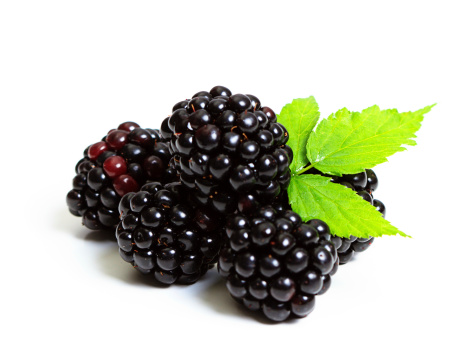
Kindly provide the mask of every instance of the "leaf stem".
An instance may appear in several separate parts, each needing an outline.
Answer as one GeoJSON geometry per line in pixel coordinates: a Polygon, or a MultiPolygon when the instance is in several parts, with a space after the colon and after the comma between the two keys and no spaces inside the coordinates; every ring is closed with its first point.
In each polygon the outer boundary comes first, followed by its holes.
{"type": "Polygon", "coordinates": [[[317,164],[315,163],[313,163],[297,172],[296,175],[299,175],[307,171],[312,168],[315,168],[313,167],[317,164]]]}

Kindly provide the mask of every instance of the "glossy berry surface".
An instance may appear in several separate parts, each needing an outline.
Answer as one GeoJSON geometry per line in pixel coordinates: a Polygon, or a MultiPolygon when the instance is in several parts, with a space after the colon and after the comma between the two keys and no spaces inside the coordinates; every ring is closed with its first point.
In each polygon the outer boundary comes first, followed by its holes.
{"type": "Polygon", "coordinates": [[[226,279],[226,286],[232,297],[251,310],[260,311],[271,320],[279,322],[291,317],[306,317],[315,307],[315,296],[325,293],[331,284],[331,277],[337,271],[338,259],[336,246],[331,239],[329,228],[324,222],[317,220],[305,224],[297,214],[287,209],[277,210],[269,205],[254,209],[249,216],[239,213],[228,217],[226,227],[227,240],[222,247],[218,263],[219,274],[226,279]],[[322,231],[321,237],[317,229],[322,231]]]}
{"type": "Polygon", "coordinates": [[[271,108],[262,106],[260,101],[256,96],[248,94],[233,94],[227,87],[217,86],[208,91],[197,92],[191,99],[176,103],[170,116],[164,120],[161,126],[161,132],[164,138],[170,141],[170,148],[180,173],[180,179],[189,190],[196,201],[204,207],[210,207],[221,213],[231,214],[237,210],[237,200],[244,194],[250,194],[261,203],[270,203],[287,189],[290,179],[289,165],[292,159],[292,150],[286,145],[289,135],[285,127],[277,122],[277,117],[271,108]]]}
{"type": "Polygon", "coordinates": [[[218,217],[206,215],[206,211],[198,209],[188,198],[188,194],[181,183],[169,183],[163,187],[159,181],[143,185],[140,191],[127,194],[121,201],[119,207],[121,215],[121,220],[116,230],[119,252],[123,259],[143,274],[153,275],[156,280],[162,284],[193,284],[217,262],[218,254],[223,237],[223,231],[222,224],[218,224],[218,217]],[[215,231],[211,231],[213,222],[215,231]]]}
{"type": "Polygon", "coordinates": [[[120,219],[117,209],[120,199],[129,192],[136,192],[147,180],[154,181],[173,182],[180,177],[175,169],[169,148],[169,142],[164,141],[158,130],[140,128],[138,124],[131,122],[124,122],[115,129],[110,130],[103,140],[93,144],[84,150],[84,157],[76,164],[76,175],[73,180],[73,188],[66,196],[67,206],[73,215],[81,217],[85,226],[91,229],[115,228],[120,219]]]}
{"type": "MultiPolygon", "coordinates": [[[[386,211],[385,205],[379,200],[374,198],[374,192],[378,187],[379,182],[376,173],[371,169],[367,169],[359,174],[344,175],[341,177],[326,175],[313,168],[308,170],[306,173],[313,174],[319,174],[323,176],[330,177],[334,183],[338,183],[355,191],[362,199],[371,204],[385,217],[386,211]]],[[[373,244],[374,238],[357,238],[353,236],[349,238],[337,238],[339,260],[341,265],[348,262],[358,253],[365,251],[373,244]]],[[[312,224],[313,220],[308,223],[312,224]]]]}

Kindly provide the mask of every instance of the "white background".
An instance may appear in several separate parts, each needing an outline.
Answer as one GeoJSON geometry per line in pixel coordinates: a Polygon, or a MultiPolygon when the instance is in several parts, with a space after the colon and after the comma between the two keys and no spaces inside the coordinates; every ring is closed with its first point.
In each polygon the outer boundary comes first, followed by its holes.
{"type": "Polygon", "coordinates": [[[153,360],[278,361],[316,360],[321,361],[473,361],[473,254],[473,155],[472,149],[474,82],[473,27],[471,1],[238,1],[0,1],[1,238],[0,352],[3,361],[149,361],[153,360]],[[88,144],[98,141],[108,130],[125,121],[135,121],[145,127],[158,127],[176,102],[220,83],[236,93],[252,93],[277,111],[294,98],[315,95],[323,117],[343,107],[358,111],[374,104],[407,112],[438,102],[426,117],[415,147],[392,157],[389,163],[376,168],[381,185],[376,194],[388,206],[387,218],[414,238],[384,237],[338,272],[328,293],[317,300],[316,310],[305,319],[274,325],[243,311],[231,299],[215,270],[194,286],[160,288],[146,281],[119,257],[114,241],[101,241],[104,235],[88,231],[65,207],[65,196],[71,185],[75,164],[88,144]]]}

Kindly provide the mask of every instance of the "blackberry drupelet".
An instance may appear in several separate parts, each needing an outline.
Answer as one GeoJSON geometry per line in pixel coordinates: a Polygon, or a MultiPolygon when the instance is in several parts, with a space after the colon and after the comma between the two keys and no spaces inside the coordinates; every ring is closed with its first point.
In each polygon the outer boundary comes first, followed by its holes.
{"type": "Polygon", "coordinates": [[[181,173],[180,178],[183,184],[191,190],[195,200],[203,206],[210,207],[219,213],[232,214],[238,209],[238,205],[246,202],[245,198],[249,195],[259,202],[266,204],[271,202],[287,189],[290,181],[290,173],[289,168],[293,155],[290,147],[286,145],[289,135],[284,126],[278,123],[275,113],[268,107],[262,107],[259,99],[252,95],[232,94],[230,90],[221,86],[217,86],[208,91],[197,92],[191,99],[179,102],[173,108],[173,113],[162,122],[161,131],[164,138],[170,141],[170,147],[177,166],[181,173]]]}
{"type": "Polygon", "coordinates": [[[121,221],[117,227],[116,232],[120,255],[126,262],[130,263],[139,271],[144,274],[152,274],[161,284],[193,284],[217,262],[218,254],[223,237],[223,229],[215,215],[209,214],[204,210],[189,203],[187,190],[179,183],[170,183],[163,186],[158,181],[144,185],[139,192],[132,192],[122,198],[119,208],[121,215],[121,221]]]}
{"type": "Polygon", "coordinates": [[[227,279],[226,285],[232,297],[251,310],[260,311],[268,318],[274,321],[282,321],[291,316],[304,317],[315,308],[315,296],[325,293],[331,284],[331,276],[337,271],[338,263],[337,248],[331,240],[328,226],[323,221],[315,220],[310,223],[303,223],[299,215],[289,210],[278,211],[270,206],[265,206],[256,210],[251,217],[240,214],[228,217],[226,228],[227,239],[223,246],[219,257],[218,266],[219,274],[227,279]]]}
{"type": "Polygon", "coordinates": [[[159,180],[165,182],[170,182],[175,180],[179,177],[173,165],[168,143],[162,140],[158,130],[140,128],[138,124],[131,122],[127,122],[119,125],[117,129],[113,129],[100,141],[86,148],[83,158],[76,164],[76,175],[73,180],[73,188],[67,195],[66,199],[69,210],[73,215],[82,217],[83,224],[90,229],[115,228],[119,221],[119,214],[117,209],[121,198],[129,192],[137,191],[148,180],[159,180]]]}
{"type": "MultiPolygon", "coordinates": [[[[368,169],[363,172],[356,174],[344,175],[340,177],[323,174],[315,169],[310,169],[306,173],[317,174],[332,178],[332,182],[341,184],[357,192],[358,195],[371,204],[385,217],[386,212],[385,205],[379,200],[374,198],[373,192],[378,188],[378,179],[375,173],[372,169],[368,169]]],[[[353,236],[349,238],[338,238],[341,240],[341,244],[338,248],[338,252],[340,264],[345,264],[351,260],[355,253],[366,251],[372,244],[375,238],[357,238],[353,236]]]]}

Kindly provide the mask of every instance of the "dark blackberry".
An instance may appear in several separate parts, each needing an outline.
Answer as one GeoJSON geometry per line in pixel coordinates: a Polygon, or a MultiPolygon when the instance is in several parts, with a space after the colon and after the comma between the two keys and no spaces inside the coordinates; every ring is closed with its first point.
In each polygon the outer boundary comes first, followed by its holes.
{"type": "Polygon", "coordinates": [[[84,225],[91,229],[115,228],[119,221],[119,214],[117,210],[121,197],[127,193],[137,191],[148,180],[159,180],[165,182],[171,182],[177,180],[179,176],[172,162],[168,142],[164,141],[157,130],[140,128],[138,124],[131,122],[126,122],[111,130],[102,140],[88,147],[84,152],[84,157],[76,164],[76,175],[73,180],[73,188],[67,195],[66,199],[69,210],[73,215],[82,217],[84,225]]]}
{"type": "MultiPolygon", "coordinates": [[[[373,237],[365,238],[357,238],[353,236],[349,238],[343,238],[341,247],[338,250],[340,260],[340,264],[345,264],[351,260],[355,253],[362,252],[368,249],[375,239],[373,237]]],[[[379,200],[373,198],[373,204],[380,213],[385,217],[385,207],[383,203],[379,200]]]]}
{"type": "MultiPolygon", "coordinates": [[[[324,174],[313,168],[307,171],[308,174],[317,174],[331,178],[333,182],[343,185],[357,192],[358,195],[366,201],[370,203],[385,217],[386,210],[384,205],[380,200],[374,199],[373,192],[378,188],[378,179],[375,173],[372,169],[368,169],[358,174],[344,175],[340,177],[324,174]]],[[[353,236],[349,238],[340,238],[340,245],[338,246],[339,264],[345,264],[351,260],[355,253],[365,251],[373,243],[374,239],[373,237],[367,238],[357,238],[353,236]]]]}
{"type": "Polygon", "coordinates": [[[215,217],[211,217],[203,210],[199,210],[189,202],[186,191],[180,183],[170,183],[163,187],[158,181],[144,185],[139,192],[132,192],[123,197],[120,203],[121,221],[117,227],[116,234],[120,254],[124,260],[130,263],[139,271],[144,274],[153,274],[157,281],[164,284],[193,284],[217,262],[223,230],[215,217]]]}
{"type": "Polygon", "coordinates": [[[315,303],[315,296],[326,292],[331,282],[331,276],[337,271],[338,259],[336,247],[332,241],[327,239],[330,234],[328,226],[323,222],[316,219],[306,225],[297,214],[289,210],[277,211],[269,205],[255,209],[252,217],[239,213],[228,218],[226,229],[227,240],[222,247],[218,264],[219,274],[227,279],[226,285],[232,297],[251,310],[261,310],[268,319],[281,322],[291,316],[304,317],[313,310],[315,303]],[[317,229],[322,231],[321,237],[317,229]]]}
{"type": "Polygon", "coordinates": [[[236,211],[236,201],[243,195],[250,194],[264,204],[269,203],[286,190],[290,181],[289,167],[293,156],[291,149],[286,145],[289,135],[284,126],[278,123],[275,113],[268,107],[262,107],[259,99],[253,95],[233,94],[225,87],[217,86],[208,91],[198,92],[189,100],[177,103],[173,108],[173,114],[164,120],[161,127],[161,133],[170,143],[170,148],[174,158],[179,160],[178,166],[182,183],[189,188],[198,202],[204,206],[211,206],[215,211],[230,214],[236,211]]]}
{"type": "MultiPolygon", "coordinates": [[[[385,217],[385,205],[380,200],[374,199],[373,192],[378,188],[378,180],[375,172],[371,169],[367,169],[366,171],[355,175],[344,175],[343,179],[350,183],[351,188],[358,190],[357,193],[366,201],[370,203],[385,217]]],[[[356,253],[365,251],[371,246],[374,240],[374,237],[362,238],[351,237],[342,239],[342,246],[338,250],[340,260],[340,264],[344,264],[350,261],[355,254],[356,253]]]]}

